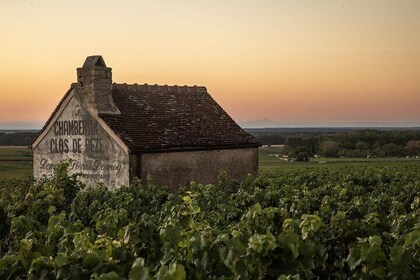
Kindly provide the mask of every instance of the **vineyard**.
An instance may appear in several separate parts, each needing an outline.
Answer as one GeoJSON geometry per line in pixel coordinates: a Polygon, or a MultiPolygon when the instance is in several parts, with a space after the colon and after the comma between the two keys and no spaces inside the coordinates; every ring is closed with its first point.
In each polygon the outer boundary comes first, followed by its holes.
{"type": "Polygon", "coordinates": [[[250,177],[241,183],[230,180],[227,174],[221,173],[217,185],[202,185],[193,183],[174,194],[154,185],[151,177],[147,186],[136,184],[111,192],[104,187],[87,188],[78,181],[76,176],[67,174],[65,165],[58,167],[55,178],[34,184],[29,180],[9,180],[0,182],[0,279],[243,279],[420,279],[420,163],[397,163],[393,165],[338,165],[333,168],[310,167],[265,169],[259,177],[250,177]]]}

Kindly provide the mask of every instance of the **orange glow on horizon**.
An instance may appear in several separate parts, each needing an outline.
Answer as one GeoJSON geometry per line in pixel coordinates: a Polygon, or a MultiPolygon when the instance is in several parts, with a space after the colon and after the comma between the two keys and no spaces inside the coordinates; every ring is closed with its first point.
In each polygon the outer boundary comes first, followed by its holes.
{"type": "Polygon", "coordinates": [[[346,1],[310,0],[262,1],[251,0],[237,1],[128,1],[123,4],[113,1],[40,1],[35,2],[4,0],[0,4],[0,122],[41,122],[46,120],[76,77],[76,67],[80,67],[87,55],[102,54],[108,66],[113,68],[114,82],[204,85],[220,105],[237,121],[247,121],[267,118],[286,123],[332,123],[341,122],[420,123],[420,32],[420,2],[413,0],[402,1],[364,0],[346,1]]]}

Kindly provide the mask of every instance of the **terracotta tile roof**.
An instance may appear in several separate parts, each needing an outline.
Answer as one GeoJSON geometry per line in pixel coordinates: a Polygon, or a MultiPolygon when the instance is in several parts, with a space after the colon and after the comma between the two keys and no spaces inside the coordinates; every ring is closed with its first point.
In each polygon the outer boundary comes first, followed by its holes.
{"type": "Polygon", "coordinates": [[[110,127],[126,144],[132,152],[158,150],[192,148],[197,149],[204,148],[259,147],[259,142],[252,136],[239,127],[235,122],[212,98],[205,87],[193,86],[141,85],[113,84],[113,98],[122,115],[107,115],[101,114],[100,116],[110,127]]]}

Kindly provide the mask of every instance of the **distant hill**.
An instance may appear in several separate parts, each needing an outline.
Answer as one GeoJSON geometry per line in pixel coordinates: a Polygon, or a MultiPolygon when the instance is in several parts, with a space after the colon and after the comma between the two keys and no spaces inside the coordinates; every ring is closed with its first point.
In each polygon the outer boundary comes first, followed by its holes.
{"type": "Polygon", "coordinates": [[[243,128],[248,132],[252,134],[279,134],[283,133],[287,134],[316,133],[330,133],[341,132],[362,131],[366,130],[377,131],[420,131],[420,127],[267,127],[265,128],[243,128]]]}
{"type": "Polygon", "coordinates": [[[27,131],[28,130],[39,131],[42,127],[44,123],[40,122],[0,122],[0,131],[8,131],[13,130],[11,131],[23,130],[27,131]]]}
{"type": "Polygon", "coordinates": [[[340,123],[341,122],[331,123],[319,123],[301,122],[289,123],[277,121],[266,118],[263,119],[247,121],[238,123],[242,128],[247,129],[290,129],[311,129],[313,128],[319,130],[319,129],[336,130],[341,130],[345,129],[354,130],[366,129],[387,130],[415,130],[420,128],[420,122],[392,123],[363,122],[357,123],[346,122],[340,123]]]}
{"type": "Polygon", "coordinates": [[[274,121],[266,118],[264,119],[251,121],[238,123],[243,128],[267,128],[280,127],[285,126],[285,124],[280,122],[274,121]]]}

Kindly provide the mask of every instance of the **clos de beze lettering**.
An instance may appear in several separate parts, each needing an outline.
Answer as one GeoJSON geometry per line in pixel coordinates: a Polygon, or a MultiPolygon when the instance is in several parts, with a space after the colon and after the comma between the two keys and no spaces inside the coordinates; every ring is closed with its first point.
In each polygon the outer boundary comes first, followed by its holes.
{"type": "Polygon", "coordinates": [[[63,120],[54,122],[53,131],[56,137],[51,139],[49,144],[51,153],[99,153],[103,150],[102,140],[98,137],[99,133],[99,126],[97,122],[93,120],[63,120]]]}

